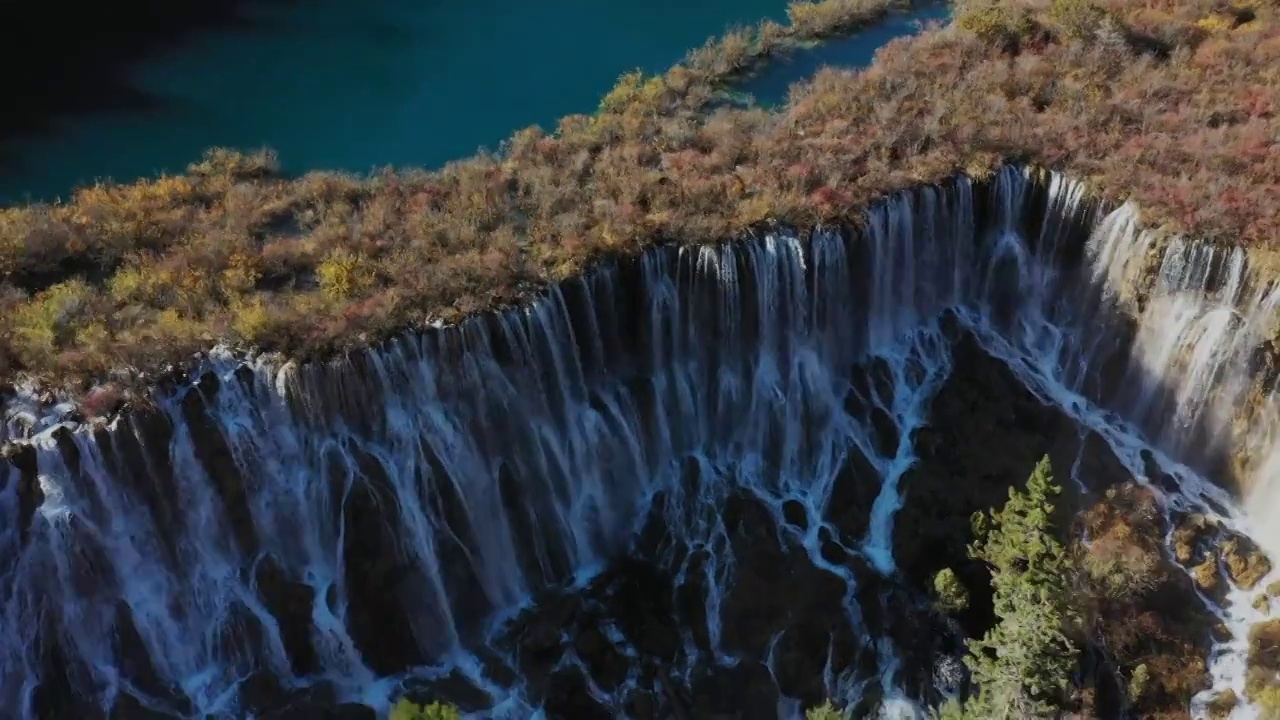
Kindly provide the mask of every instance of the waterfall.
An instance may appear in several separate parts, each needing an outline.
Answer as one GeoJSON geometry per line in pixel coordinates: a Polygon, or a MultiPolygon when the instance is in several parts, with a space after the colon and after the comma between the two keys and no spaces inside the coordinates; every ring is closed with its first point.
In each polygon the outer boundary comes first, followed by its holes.
{"type": "MultiPolygon", "coordinates": [[[[998,359],[1034,397],[1100,439],[1135,478],[1156,490],[1167,513],[1199,511],[1279,552],[1280,534],[1264,520],[1280,494],[1263,479],[1276,476],[1276,389],[1264,366],[1280,285],[1251,271],[1246,252],[1147,234],[1131,204],[1108,211],[1087,200],[1080,185],[1058,175],[1008,167],[986,183],[965,178],[897,194],[874,204],[858,230],[776,231],[713,246],[662,246],[566,281],[529,305],[410,335],[324,363],[274,365],[216,352],[191,382],[161,398],[157,410],[128,414],[106,425],[48,421],[16,401],[6,412],[11,445],[0,475],[0,704],[18,717],[242,717],[323,686],[328,697],[383,707],[394,686],[462,678],[489,717],[530,717],[562,690],[531,667],[582,679],[581,695],[618,716],[644,717],[632,704],[642,688],[694,687],[708,663],[734,667],[748,687],[759,672],[780,689],[770,716],[793,716],[817,694],[907,717],[942,691],[934,677],[957,651],[902,618],[921,602],[902,581],[901,524],[935,399],[975,352],[998,359]],[[549,633],[527,620],[573,591],[594,611],[590,645],[581,626],[549,633]],[[638,596],[682,620],[675,627],[633,620],[638,596]],[[604,644],[621,660],[607,673],[598,667],[604,644]],[[774,607],[778,583],[790,583],[788,608],[774,607]],[[664,659],[656,681],[641,657],[664,659]],[[1240,506],[1224,488],[1233,482],[1248,500],[1240,506]],[[556,646],[554,663],[529,659],[556,646]]],[[[1209,657],[1214,688],[1244,690],[1243,639],[1257,592],[1234,588],[1212,608],[1234,631],[1209,657]]],[[[1077,461],[1069,479],[1095,488],[1077,461]]]]}

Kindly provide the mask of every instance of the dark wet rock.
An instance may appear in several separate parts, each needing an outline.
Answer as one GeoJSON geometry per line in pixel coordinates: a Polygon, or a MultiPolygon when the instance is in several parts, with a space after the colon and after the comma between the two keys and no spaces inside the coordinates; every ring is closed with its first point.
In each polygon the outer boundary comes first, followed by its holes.
{"type": "Polygon", "coordinates": [[[868,364],[854,368],[851,380],[851,391],[844,404],[847,412],[852,416],[865,422],[864,430],[868,433],[872,451],[882,457],[894,457],[900,441],[898,422],[886,409],[892,407],[895,385],[893,373],[884,358],[874,358],[868,364]]]}
{"type": "Polygon", "coordinates": [[[341,703],[325,711],[325,720],[377,720],[377,713],[371,708],[362,704],[356,703],[341,703]]]}
{"type": "Polygon", "coordinates": [[[564,548],[561,544],[568,534],[560,525],[560,515],[545,505],[551,500],[543,493],[529,493],[525,484],[518,479],[509,465],[503,464],[498,471],[498,486],[524,576],[529,585],[536,588],[550,586],[568,579],[572,571],[564,548]]]}
{"type": "Polygon", "coordinates": [[[681,649],[681,640],[672,600],[672,580],[667,574],[650,565],[637,562],[626,562],[612,583],[609,591],[615,605],[616,619],[619,628],[640,653],[661,663],[674,661],[681,649]]]}
{"type": "MultiPolygon", "coordinates": [[[[430,658],[415,632],[414,619],[404,605],[403,598],[415,596],[413,591],[426,592],[420,581],[418,566],[408,558],[391,523],[386,521],[386,508],[395,508],[395,493],[381,463],[371,456],[357,453],[359,476],[350,489],[345,505],[343,538],[344,566],[348,600],[348,628],[367,665],[380,674],[394,674],[428,663],[430,658]]],[[[447,637],[448,629],[440,629],[442,633],[435,638],[447,637]]]]}
{"type": "Polygon", "coordinates": [[[259,560],[254,573],[254,583],[264,605],[275,619],[280,629],[281,638],[295,675],[304,676],[319,670],[319,664],[311,639],[314,629],[311,621],[315,596],[314,589],[305,583],[290,579],[274,557],[266,556],[259,560]]]}
{"type": "Polygon", "coordinates": [[[20,539],[24,545],[28,540],[35,511],[44,502],[44,493],[39,483],[38,474],[37,454],[34,447],[26,443],[13,443],[0,448],[0,458],[13,466],[17,472],[18,515],[20,539]]]}
{"type": "Polygon", "coordinates": [[[690,553],[679,576],[683,579],[676,589],[676,610],[695,645],[701,652],[709,654],[713,652],[711,646],[709,610],[707,600],[713,590],[714,574],[717,569],[716,558],[706,549],[700,548],[690,553]]]}
{"type": "Polygon", "coordinates": [[[847,543],[854,544],[861,540],[867,531],[872,506],[881,489],[882,479],[879,472],[856,446],[850,446],[834,480],[829,501],[824,512],[824,519],[835,526],[847,543]]]}
{"type": "MultiPolygon", "coordinates": [[[[963,575],[961,566],[969,563],[963,538],[969,538],[971,514],[1002,505],[1009,487],[1023,484],[1038,461],[1064,438],[1074,443],[1078,435],[1075,425],[1058,409],[1046,406],[1027,390],[1005,364],[986,353],[971,335],[965,334],[953,347],[953,369],[930,406],[928,424],[914,433],[913,440],[919,459],[902,477],[903,504],[894,521],[894,553],[899,567],[910,585],[924,589],[941,568],[951,567],[963,575]]],[[[1072,458],[1054,462],[1059,484],[1065,483],[1072,458]]]]}
{"type": "Polygon", "coordinates": [[[691,685],[691,715],[696,718],[735,718],[739,720],[775,720],[778,716],[777,709],[780,696],[778,686],[768,668],[759,662],[744,661],[732,666],[704,666],[698,669],[691,685]]]}
{"type": "Polygon", "coordinates": [[[586,677],[577,665],[571,665],[555,671],[548,682],[544,704],[544,708],[549,718],[562,718],[566,720],[611,720],[616,716],[609,709],[593,697],[586,677]]]}
{"type": "Polygon", "coordinates": [[[788,625],[791,617],[804,617],[817,622],[835,623],[843,616],[842,600],[846,590],[846,584],[832,573],[814,566],[808,555],[800,549],[784,547],[767,506],[747,493],[735,493],[725,502],[724,519],[735,562],[731,585],[724,599],[721,614],[725,649],[732,654],[763,658],[773,637],[788,625]]]}
{"type": "Polygon", "coordinates": [[[1070,480],[1070,474],[1074,471],[1075,477],[1087,490],[1096,492],[1134,480],[1133,474],[1116,455],[1114,451],[1102,436],[1092,430],[1084,432],[1083,440],[1065,433],[1059,434],[1051,452],[1051,456],[1059,483],[1065,487],[1070,480]]]}
{"type": "MultiPolygon", "coordinates": [[[[780,691],[789,697],[799,699],[807,703],[817,703],[825,699],[824,670],[830,656],[833,667],[843,668],[853,666],[859,655],[872,660],[873,653],[863,653],[863,639],[858,637],[850,623],[843,618],[834,622],[822,617],[811,619],[800,617],[781,631],[773,648],[772,666],[776,669],[776,682],[769,682],[772,693],[780,691]]],[[[874,672],[874,662],[870,668],[864,666],[862,670],[874,672]]]]}
{"type": "Polygon", "coordinates": [[[431,516],[441,518],[443,522],[433,524],[434,553],[442,576],[449,579],[445,589],[449,601],[455,628],[464,643],[474,644],[478,642],[486,620],[495,609],[477,573],[474,559],[478,543],[469,513],[455,483],[444,463],[429,443],[423,439],[418,442],[418,451],[431,470],[418,478],[418,485],[424,508],[431,516]]]}
{"type": "MultiPolygon", "coordinates": [[[[500,633],[498,645],[514,652],[523,678],[552,714],[609,712],[637,718],[776,717],[778,684],[785,681],[790,692],[817,702],[825,698],[824,674],[829,659],[832,668],[858,667],[861,677],[875,674],[875,653],[864,648],[863,632],[854,628],[844,606],[849,587],[839,575],[814,564],[794,533],[784,532],[773,506],[746,489],[731,489],[718,508],[729,545],[727,556],[681,547],[678,534],[667,524],[676,510],[658,498],[632,557],[617,561],[582,590],[545,593],[500,633]],[[723,650],[742,658],[734,668],[716,667],[707,618],[713,579],[720,583],[719,626],[723,650]],[[584,692],[583,681],[605,694],[628,688],[606,709],[584,692]],[[762,664],[770,656],[781,674],[776,680],[762,664]]],[[[868,572],[866,563],[842,548],[832,563],[849,574],[868,572]]],[[[829,530],[822,528],[830,543],[839,548],[829,530]]]]}
{"type": "Polygon", "coordinates": [[[117,669],[136,688],[146,694],[150,705],[158,711],[162,709],[185,714],[191,711],[190,701],[179,687],[166,681],[156,669],[147,648],[136,626],[131,608],[122,600],[116,603],[113,646],[117,669]]]}
{"type": "Polygon", "coordinates": [[[656,558],[663,554],[673,541],[672,535],[665,512],[670,495],[667,491],[658,491],[654,495],[645,514],[645,518],[640,531],[633,544],[632,553],[636,556],[646,558],[656,558]]]}
{"type": "MultiPolygon", "coordinates": [[[[267,685],[279,682],[274,673],[258,670],[258,659],[268,655],[267,631],[261,619],[241,601],[236,600],[231,602],[223,614],[215,634],[213,652],[220,665],[236,675],[243,676],[249,675],[250,679],[241,684],[241,691],[249,690],[251,694],[270,695],[267,685]]],[[[275,706],[270,702],[262,707],[275,706]]]]}
{"type": "Polygon", "coordinates": [[[280,712],[296,701],[277,675],[269,671],[260,670],[249,673],[239,684],[237,702],[238,706],[242,713],[264,714],[270,712],[280,712]]]}
{"type": "Polygon", "coordinates": [[[632,688],[624,696],[622,702],[623,717],[632,718],[639,720],[655,720],[660,717],[659,709],[662,705],[659,694],[653,690],[636,689],[632,688]]]}
{"type": "Polygon", "coordinates": [[[564,655],[567,649],[566,645],[574,618],[580,610],[583,598],[567,592],[546,591],[536,598],[534,603],[506,626],[496,639],[496,645],[501,649],[514,655],[516,669],[521,677],[535,689],[544,686],[552,670],[564,655]]]}
{"type": "Polygon", "coordinates": [[[476,649],[474,654],[481,668],[482,674],[491,681],[503,687],[510,687],[518,681],[518,675],[514,669],[490,647],[483,646],[476,649]]]}
{"type": "Polygon", "coordinates": [[[874,446],[878,456],[889,458],[896,454],[900,441],[898,421],[886,410],[877,406],[870,411],[870,421],[873,432],[874,446]]]}
{"type": "Polygon", "coordinates": [[[1150,476],[1155,484],[1165,492],[1171,494],[1177,494],[1181,492],[1181,485],[1173,475],[1162,472],[1154,476],[1150,476]]]}
{"type": "Polygon", "coordinates": [[[110,720],[179,720],[187,715],[162,710],[128,692],[124,692],[117,697],[109,715],[110,720]]]}
{"type": "MultiPolygon", "coordinates": [[[[282,698],[273,700],[279,704],[269,709],[263,709],[255,716],[263,720],[376,720],[377,714],[373,709],[358,703],[340,702],[336,688],[330,682],[322,682],[299,690],[284,692],[282,698]]],[[[272,690],[273,699],[280,696],[272,690]]],[[[264,683],[264,688],[269,687],[269,683],[264,683]]]]}
{"type": "Polygon", "coordinates": [[[184,395],[181,401],[182,415],[187,425],[195,455],[211,481],[220,500],[234,540],[243,553],[251,555],[257,550],[258,542],[244,478],[227,442],[207,408],[204,396],[194,389],[184,395]]]}
{"type": "Polygon", "coordinates": [[[788,500],[783,503],[782,509],[785,522],[797,528],[802,532],[808,529],[808,514],[804,505],[800,502],[796,500],[788,500]]]}
{"type": "Polygon", "coordinates": [[[31,699],[33,713],[37,720],[63,720],[70,717],[79,720],[98,720],[106,717],[105,711],[90,699],[91,695],[82,691],[87,687],[98,690],[91,671],[78,657],[70,653],[63,647],[55,615],[51,613],[43,619],[39,640],[42,645],[40,675],[40,680],[34,689],[31,699]]]}
{"type": "Polygon", "coordinates": [[[625,679],[629,669],[629,660],[612,644],[601,630],[594,625],[589,625],[579,631],[574,641],[574,649],[579,659],[583,662],[596,685],[607,692],[613,692],[625,679]]]}
{"type": "Polygon", "coordinates": [[[437,678],[414,678],[407,681],[404,696],[413,702],[420,704],[428,704],[434,702],[444,703],[455,707],[464,712],[479,712],[492,706],[493,698],[464,674],[456,670],[437,678]]]}

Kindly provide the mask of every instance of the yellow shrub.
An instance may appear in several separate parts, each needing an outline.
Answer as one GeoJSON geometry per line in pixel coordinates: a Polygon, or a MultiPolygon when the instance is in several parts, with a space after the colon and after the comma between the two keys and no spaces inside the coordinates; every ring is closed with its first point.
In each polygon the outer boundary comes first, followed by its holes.
{"type": "Polygon", "coordinates": [[[26,208],[0,208],[0,279],[17,270],[29,252],[27,240],[32,229],[32,212],[26,208]]]}
{"type": "Polygon", "coordinates": [[[196,320],[182,314],[177,309],[171,308],[159,313],[150,329],[150,336],[165,341],[186,341],[198,338],[203,343],[213,342],[214,338],[208,327],[196,320]]]}
{"type": "Polygon", "coordinates": [[[236,336],[244,341],[253,342],[262,337],[271,324],[272,314],[259,297],[250,301],[245,302],[239,301],[233,302],[230,308],[232,319],[232,329],[236,336]]]}
{"type": "Polygon", "coordinates": [[[1049,13],[1049,18],[1063,37],[1080,38],[1086,37],[1101,25],[1107,14],[1105,9],[1091,0],[1054,0],[1049,13]]]}
{"type": "Polygon", "coordinates": [[[621,113],[631,110],[652,113],[656,113],[661,110],[667,90],[665,82],[661,76],[655,76],[645,79],[643,72],[638,69],[621,76],[613,88],[605,95],[600,104],[600,112],[621,113]]]}
{"type": "Polygon", "coordinates": [[[91,253],[101,261],[120,257],[140,248],[160,249],[175,241],[191,227],[199,214],[200,194],[189,178],[182,176],[166,176],[151,180],[143,180],[127,185],[101,183],[76,190],[72,203],[55,209],[59,215],[73,227],[66,241],[65,252],[70,254],[91,253]]]}
{"type": "Polygon", "coordinates": [[[261,150],[250,153],[228,148],[213,148],[206,151],[200,161],[190,164],[186,171],[191,175],[205,178],[218,177],[233,181],[247,180],[274,175],[280,171],[279,162],[274,152],[269,150],[261,150]]]}
{"type": "Polygon", "coordinates": [[[737,220],[746,225],[754,224],[768,219],[774,214],[774,208],[767,198],[757,195],[741,201],[738,205],[737,220]]]}
{"type": "Polygon", "coordinates": [[[124,268],[115,273],[108,281],[108,292],[111,298],[121,303],[131,302],[141,295],[144,284],[143,272],[136,268],[124,268]]]}
{"type": "Polygon", "coordinates": [[[14,331],[19,343],[31,352],[44,353],[53,351],[75,337],[77,316],[86,308],[92,295],[92,289],[80,279],[54,285],[39,293],[28,303],[19,307],[16,313],[14,331]]]}
{"type": "Polygon", "coordinates": [[[257,257],[241,253],[236,253],[229,258],[227,265],[220,274],[220,285],[224,292],[230,296],[242,295],[254,289],[261,275],[257,257]]]}
{"type": "Polygon", "coordinates": [[[1034,28],[1032,21],[1025,8],[1015,7],[993,3],[966,3],[957,10],[956,21],[960,26],[989,42],[998,43],[1017,43],[1030,34],[1034,28]]]}
{"type": "Polygon", "coordinates": [[[318,279],[322,290],[330,299],[343,300],[357,296],[366,292],[376,284],[376,274],[374,264],[366,255],[352,252],[344,248],[339,248],[330,252],[317,270],[318,279]]]}
{"type": "Polygon", "coordinates": [[[1230,31],[1235,26],[1234,19],[1226,15],[1216,13],[1203,18],[1195,22],[1196,26],[1210,33],[1218,33],[1230,31]]]}
{"type": "Polygon", "coordinates": [[[111,333],[102,322],[92,322],[74,332],[74,342],[80,348],[92,352],[106,347],[112,338],[111,333]]]}
{"type": "Polygon", "coordinates": [[[431,703],[424,706],[413,703],[406,699],[401,699],[391,709],[388,720],[459,720],[461,716],[460,712],[455,708],[441,703],[431,703]]]}
{"type": "Polygon", "coordinates": [[[81,221],[90,221],[95,218],[82,214],[109,210],[121,215],[139,214],[151,210],[188,204],[196,197],[196,190],[190,179],[184,176],[163,176],[150,180],[140,180],[134,183],[122,185],[100,183],[77,190],[74,195],[74,204],[82,212],[81,221]]]}

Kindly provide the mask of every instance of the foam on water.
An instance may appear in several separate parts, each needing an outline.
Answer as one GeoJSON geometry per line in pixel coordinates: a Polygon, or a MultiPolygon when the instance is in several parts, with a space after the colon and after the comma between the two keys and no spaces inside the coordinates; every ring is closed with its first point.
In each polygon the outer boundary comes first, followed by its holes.
{"type": "MultiPolygon", "coordinates": [[[[892,634],[866,620],[864,577],[823,556],[832,540],[890,582],[897,574],[893,537],[916,430],[928,423],[931,401],[952,372],[955,333],[969,331],[1034,393],[1106,440],[1134,477],[1153,488],[1167,512],[1196,510],[1279,550],[1277,537],[1210,479],[1216,450],[1247,446],[1257,477],[1274,477],[1275,396],[1258,397],[1252,362],[1280,299],[1279,285],[1250,272],[1245,254],[1146,234],[1132,205],[1101,215],[1073,181],[1010,168],[981,189],[966,180],[897,195],[875,205],[861,235],[819,230],[804,240],[786,232],[710,247],[661,248],[568,282],[530,306],[398,340],[330,363],[278,368],[217,353],[198,383],[165,400],[159,415],[116,420],[109,428],[71,427],[31,403],[7,408],[6,432],[34,448],[33,463],[0,464],[0,704],[34,718],[37,687],[91,718],[126,694],[165,713],[243,715],[243,688],[265,675],[292,689],[331,680],[343,695],[381,708],[401,679],[459,673],[495,699],[485,716],[523,718],[543,713],[522,682],[498,683],[481,655],[548,587],[588,587],[629,551],[646,518],[660,517],[667,532],[658,560],[682,585],[700,588],[707,637],[682,627],[683,660],[670,668],[672,678],[691,683],[705,645],[721,665],[745,661],[728,629],[740,561],[722,509],[743,491],[773,515],[781,537],[844,583],[843,619],[873,662],[849,662],[833,632],[822,680],[827,694],[847,704],[875,697],[882,717],[913,717],[923,712],[892,634]],[[845,538],[826,516],[838,477],[855,455],[866,458],[879,480],[864,534],[845,538]],[[803,508],[805,528],[785,524],[787,505],[803,508]],[[1147,475],[1157,466],[1176,482],[1176,492],[1147,475]],[[31,513],[33,476],[44,498],[31,513]]],[[[1213,692],[1230,688],[1243,698],[1247,626],[1263,617],[1251,605],[1256,593],[1233,588],[1217,612],[1233,633],[1208,659],[1214,687],[1196,698],[1197,714],[1213,692]]],[[[641,678],[633,666],[613,690],[589,682],[588,694],[615,711],[641,678]]],[[[1245,508],[1263,518],[1280,491],[1252,482],[1245,508]]],[[[954,657],[939,657],[935,674],[942,694],[955,693],[954,657]]],[[[602,630],[624,655],[638,652],[620,628],[602,630]]],[[[780,716],[800,716],[801,703],[783,696],[780,716]]],[[[776,674],[777,633],[761,661],[776,674]]],[[[1255,708],[1241,702],[1232,717],[1256,717],[1255,708]]],[[[582,663],[571,649],[558,663],[582,663]]]]}

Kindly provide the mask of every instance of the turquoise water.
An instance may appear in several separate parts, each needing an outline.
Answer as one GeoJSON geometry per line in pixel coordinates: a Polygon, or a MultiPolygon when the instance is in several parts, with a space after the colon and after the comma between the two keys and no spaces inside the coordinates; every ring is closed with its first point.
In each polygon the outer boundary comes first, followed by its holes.
{"type": "MultiPolygon", "coordinates": [[[[315,0],[297,7],[258,12],[250,28],[208,34],[134,71],[136,85],[161,100],[157,108],[145,113],[101,114],[62,121],[50,135],[9,144],[7,148],[20,162],[0,177],[0,200],[51,199],[99,176],[125,180],[183,168],[209,146],[275,147],[287,171],[329,168],[361,172],[387,165],[436,167],[485,147],[494,148],[515,130],[535,123],[549,128],[561,115],[591,111],[620,74],[637,67],[652,72],[662,71],[726,26],[785,16],[784,0],[548,0],[535,4],[515,4],[507,0],[479,0],[449,4],[410,0],[359,3],[352,0],[315,0]]],[[[869,57],[874,44],[861,49],[869,57]]]]}
{"type": "Polygon", "coordinates": [[[944,22],[950,17],[951,7],[949,3],[933,3],[924,5],[910,13],[892,14],[880,23],[848,37],[800,49],[772,62],[743,86],[742,91],[749,94],[761,105],[767,107],[785,102],[790,86],[798,80],[809,77],[822,67],[858,68],[870,65],[877,49],[896,38],[914,34],[925,24],[934,21],[944,22]]]}

